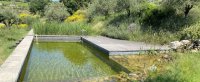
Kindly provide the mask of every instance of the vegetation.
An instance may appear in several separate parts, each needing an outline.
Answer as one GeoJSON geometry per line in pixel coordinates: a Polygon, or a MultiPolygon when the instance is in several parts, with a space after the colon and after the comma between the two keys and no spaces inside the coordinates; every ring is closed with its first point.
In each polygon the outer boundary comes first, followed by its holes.
{"type": "Polygon", "coordinates": [[[25,29],[14,28],[8,29],[4,28],[0,28],[0,65],[3,63],[15,47],[16,45],[15,43],[22,38],[23,38],[23,37],[27,32],[27,30],[25,29]]]}
{"type": "Polygon", "coordinates": [[[39,22],[34,23],[33,26],[35,33],[41,35],[89,35],[94,34],[96,33],[92,30],[90,25],[85,23],[61,23],[55,22],[51,21],[53,22],[47,22],[43,24],[39,22]]]}
{"type": "Polygon", "coordinates": [[[152,54],[146,55],[128,56],[119,56],[113,57],[111,58],[115,60],[119,63],[123,65],[133,72],[136,75],[134,76],[127,76],[120,79],[123,79],[135,81],[154,82],[196,82],[200,80],[198,77],[199,77],[200,72],[198,69],[200,65],[198,64],[199,56],[199,52],[195,53],[189,52],[185,52],[187,53],[170,53],[169,57],[171,58],[167,59],[163,57],[166,55],[158,55],[152,54]]]}
{"type": "Polygon", "coordinates": [[[167,68],[165,72],[161,74],[159,74],[153,77],[149,77],[147,81],[148,82],[153,82],[157,81],[162,82],[169,82],[167,81],[174,82],[196,82],[200,81],[199,77],[200,71],[197,69],[200,67],[199,63],[198,59],[199,61],[199,53],[193,53],[187,52],[189,53],[178,53],[174,54],[176,57],[175,61],[169,63],[169,66],[165,67],[167,68]]]}
{"type": "Polygon", "coordinates": [[[48,20],[49,21],[56,21],[54,20],[59,21],[61,22],[65,20],[65,17],[66,19],[69,15],[69,14],[66,9],[62,3],[51,3],[53,4],[48,4],[50,5],[46,6],[45,11],[45,13],[44,13],[46,17],[48,20]]]}
{"type": "MultiPolygon", "coordinates": [[[[172,41],[184,39],[192,39],[190,40],[200,39],[200,9],[199,0],[60,0],[60,2],[52,2],[49,0],[26,0],[27,2],[22,1],[24,0],[13,0],[15,1],[7,0],[1,0],[0,3],[0,43],[0,54],[6,54],[4,55],[0,55],[0,64],[5,60],[13,49],[12,47],[15,43],[18,40],[27,32],[26,29],[33,28],[35,33],[41,35],[101,35],[113,38],[129,40],[145,42],[149,43],[162,44],[167,44],[172,41]]],[[[125,57],[124,60],[118,60],[123,62],[121,63],[134,72],[138,72],[141,74],[141,78],[136,79],[148,82],[168,82],[166,81],[175,82],[196,82],[200,81],[197,77],[199,77],[199,67],[198,63],[199,53],[194,53],[188,52],[186,53],[170,53],[170,56],[172,56],[172,60],[168,61],[162,59],[163,55],[140,55],[129,58],[125,57]],[[144,70],[155,64],[158,68],[156,72],[151,72],[147,70],[145,74],[144,70]],[[144,62],[146,66],[144,68],[144,62]]],[[[127,74],[122,73],[121,77],[128,77],[127,74]]]]}
{"type": "Polygon", "coordinates": [[[83,7],[86,7],[87,5],[90,1],[91,0],[60,0],[60,2],[62,2],[65,6],[67,10],[70,14],[71,15],[79,9],[83,7]]]}
{"type": "Polygon", "coordinates": [[[46,5],[48,4],[49,0],[31,0],[30,5],[29,3],[30,11],[31,12],[34,14],[39,13],[43,15],[44,11],[46,5]]]}

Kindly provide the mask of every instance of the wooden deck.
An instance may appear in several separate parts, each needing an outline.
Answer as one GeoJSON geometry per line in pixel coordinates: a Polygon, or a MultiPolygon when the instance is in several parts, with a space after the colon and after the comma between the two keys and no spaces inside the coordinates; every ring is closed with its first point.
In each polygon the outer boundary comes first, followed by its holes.
{"type": "Polygon", "coordinates": [[[113,39],[101,36],[84,36],[86,37],[82,37],[82,40],[91,44],[97,47],[111,56],[112,55],[124,55],[133,54],[137,54],[151,50],[161,51],[165,51],[171,49],[166,45],[162,45],[164,46],[159,45],[155,45],[147,44],[142,42],[138,42],[123,40],[113,39]]]}

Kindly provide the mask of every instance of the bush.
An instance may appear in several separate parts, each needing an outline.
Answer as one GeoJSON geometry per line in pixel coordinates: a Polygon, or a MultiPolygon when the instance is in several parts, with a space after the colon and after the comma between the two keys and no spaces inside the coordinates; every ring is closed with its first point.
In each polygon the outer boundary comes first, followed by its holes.
{"type": "Polygon", "coordinates": [[[49,0],[31,0],[30,5],[29,3],[29,8],[30,12],[34,13],[32,14],[41,13],[39,14],[43,15],[45,6],[48,4],[49,0]]]}
{"type": "Polygon", "coordinates": [[[113,13],[117,5],[117,0],[96,0],[92,1],[92,2],[88,7],[88,16],[94,17],[92,16],[94,15],[102,15],[107,16],[112,13],[113,13]]]}
{"type": "Polygon", "coordinates": [[[181,37],[188,39],[199,39],[200,37],[200,22],[198,22],[198,23],[190,26],[182,31],[182,35],[184,35],[181,37]]]}
{"type": "Polygon", "coordinates": [[[73,15],[68,17],[65,21],[66,22],[77,22],[75,21],[80,22],[86,20],[86,15],[85,17],[86,13],[86,12],[81,10],[77,10],[79,11],[76,11],[73,15]]]}
{"type": "Polygon", "coordinates": [[[59,21],[60,22],[65,20],[65,17],[66,19],[69,15],[69,14],[62,3],[51,3],[50,5],[46,6],[45,11],[45,16],[48,20],[49,21],[59,21]]]}
{"type": "Polygon", "coordinates": [[[6,27],[5,24],[0,23],[0,28],[5,28],[6,27]]]}
{"type": "Polygon", "coordinates": [[[28,28],[28,25],[26,24],[19,24],[18,27],[21,28],[28,28]]]}
{"type": "Polygon", "coordinates": [[[25,13],[21,13],[20,15],[19,13],[19,23],[31,25],[33,21],[35,21],[40,17],[37,15],[33,15],[25,13]]]}
{"type": "Polygon", "coordinates": [[[110,26],[106,28],[106,29],[102,34],[102,35],[114,38],[119,39],[129,40],[130,39],[129,35],[130,37],[130,34],[127,27],[129,27],[123,24],[122,25],[118,27],[110,26]]]}

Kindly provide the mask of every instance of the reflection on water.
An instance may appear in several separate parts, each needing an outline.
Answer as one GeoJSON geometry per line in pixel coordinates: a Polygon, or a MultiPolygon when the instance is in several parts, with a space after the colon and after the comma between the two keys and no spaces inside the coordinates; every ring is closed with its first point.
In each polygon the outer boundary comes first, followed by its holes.
{"type": "Polygon", "coordinates": [[[56,43],[49,42],[45,43],[33,44],[27,64],[24,66],[21,77],[20,76],[20,81],[32,82],[45,81],[62,81],[74,79],[79,79],[91,77],[107,76],[111,75],[116,74],[116,71],[115,71],[107,64],[95,55],[96,54],[100,53],[95,50],[93,51],[86,46],[80,43],[56,43]]]}

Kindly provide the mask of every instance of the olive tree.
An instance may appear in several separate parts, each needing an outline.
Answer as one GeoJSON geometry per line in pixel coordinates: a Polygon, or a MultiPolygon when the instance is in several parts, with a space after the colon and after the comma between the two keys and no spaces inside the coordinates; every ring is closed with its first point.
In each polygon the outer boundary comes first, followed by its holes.
{"type": "Polygon", "coordinates": [[[66,7],[68,12],[72,15],[74,12],[83,7],[87,6],[88,3],[90,3],[90,0],[60,0],[60,2],[62,2],[65,6],[66,7]]]}
{"type": "Polygon", "coordinates": [[[117,1],[119,0],[94,0],[90,3],[92,4],[89,4],[88,9],[88,13],[90,13],[90,15],[95,15],[93,14],[97,15],[100,15],[109,16],[109,14],[114,13],[116,9],[115,9],[117,5],[117,1]]]}
{"type": "Polygon", "coordinates": [[[43,14],[45,6],[48,4],[49,0],[31,0],[31,2],[29,4],[29,9],[31,13],[36,14],[38,12],[42,14],[43,14]]]}
{"type": "Polygon", "coordinates": [[[0,9],[0,22],[3,22],[6,26],[7,27],[11,27],[13,23],[14,25],[15,21],[16,23],[18,19],[17,16],[17,15],[15,11],[11,9],[0,9]]]}
{"type": "Polygon", "coordinates": [[[191,9],[197,4],[198,4],[199,1],[200,3],[200,0],[164,0],[163,2],[164,6],[173,8],[179,10],[183,11],[185,16],[186,17],[187,17],[191,9]]]}
{"type": "Polygon", "coordinates": [[[68,13],[66,8],[65,7],[62,3],[52,3],[48,5],[45,7],[45,13],[44,13],[46,18],[50,21],[54,21],[52,20],[59,21],[60,22],[65,20],[68,15],[69,17],[69,13],[68,13]]]}

